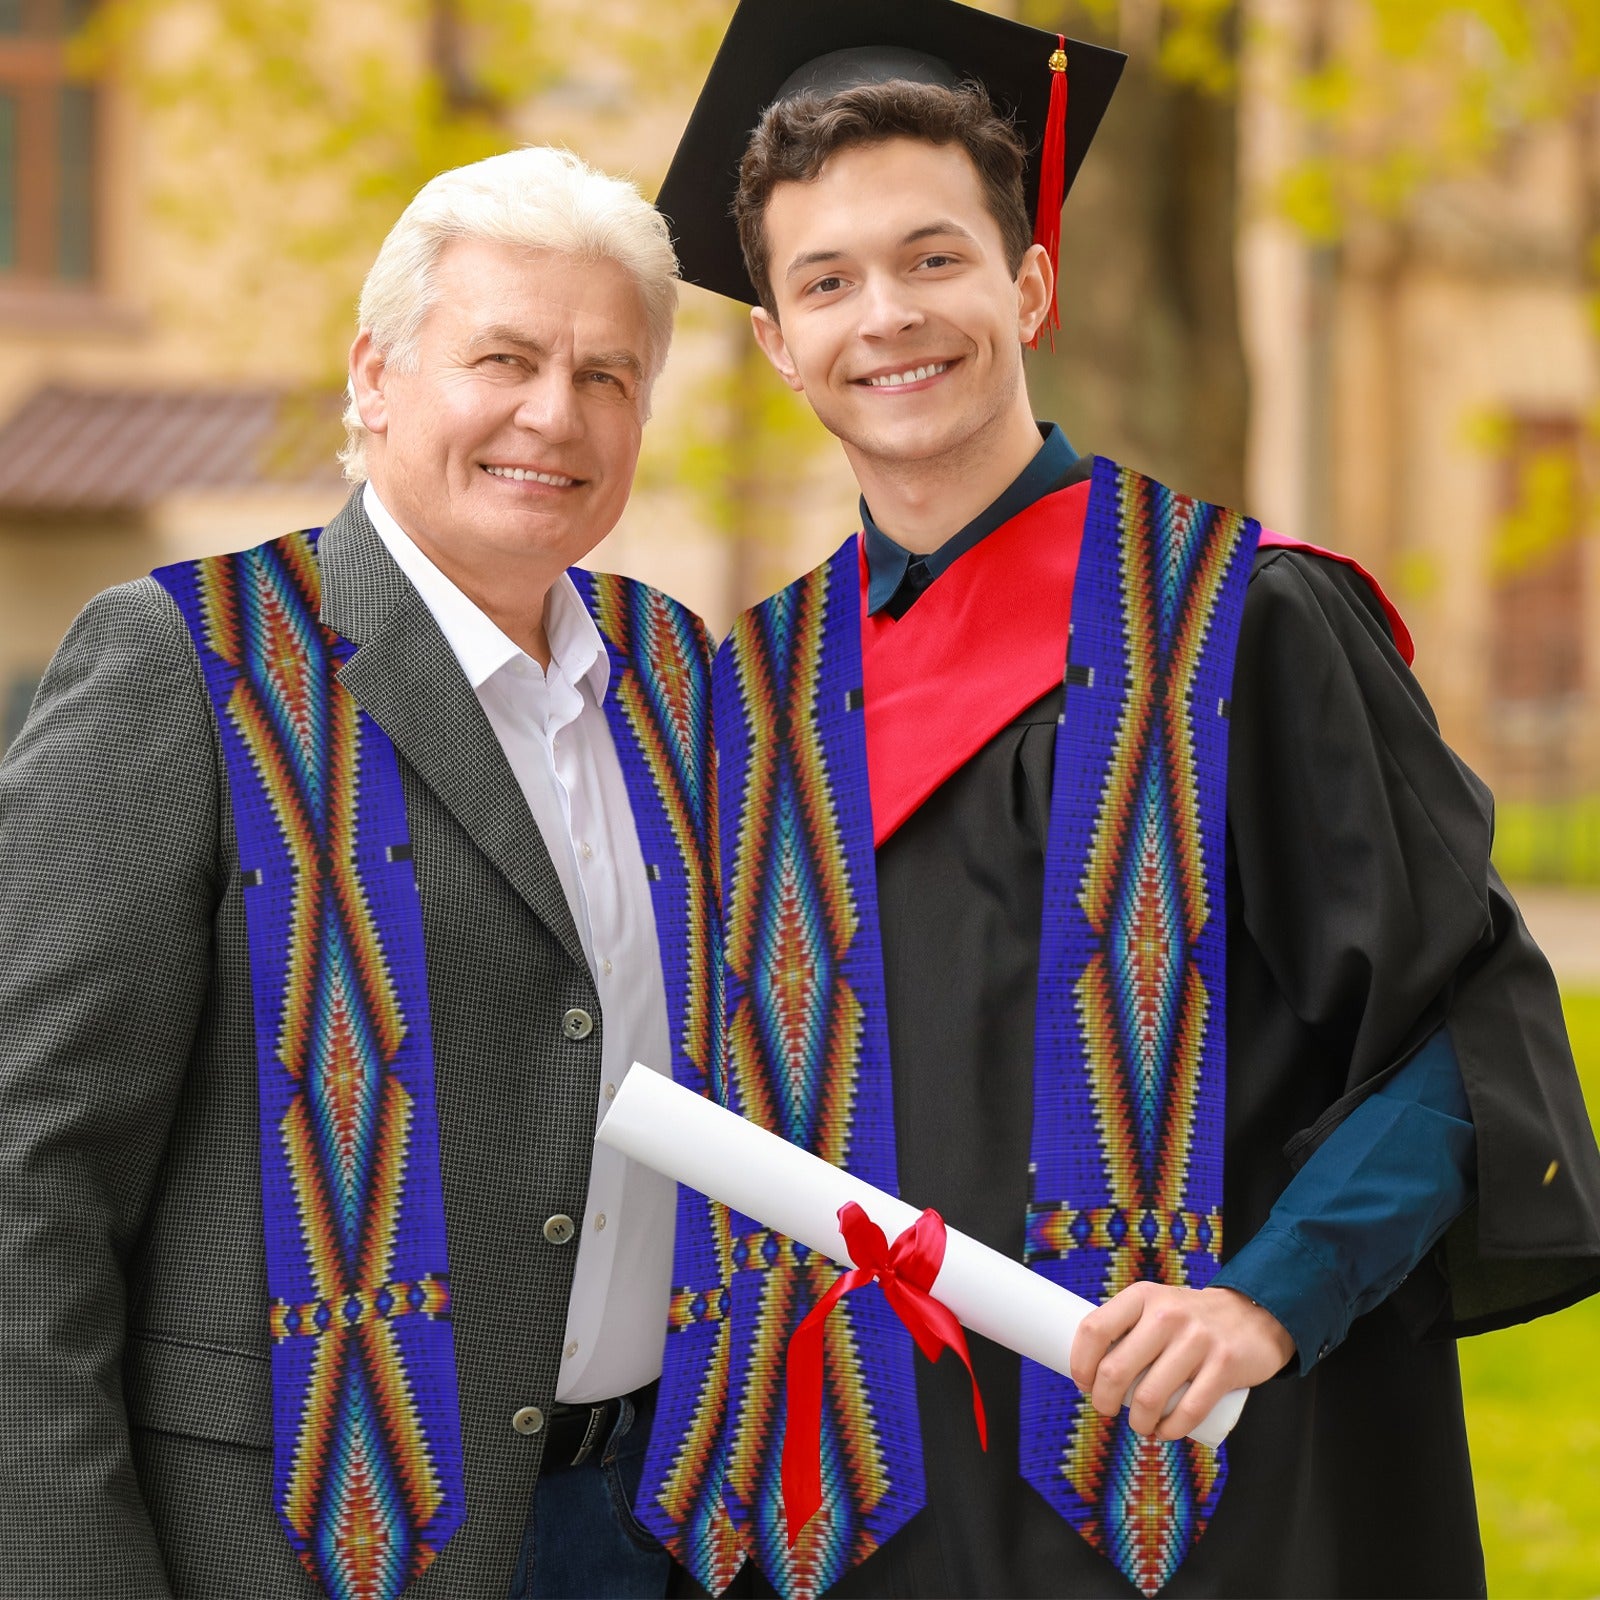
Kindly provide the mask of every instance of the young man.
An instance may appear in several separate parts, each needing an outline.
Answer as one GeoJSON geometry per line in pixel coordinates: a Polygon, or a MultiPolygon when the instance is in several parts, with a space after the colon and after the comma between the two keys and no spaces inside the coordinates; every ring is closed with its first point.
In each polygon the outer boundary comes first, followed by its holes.
{"type": "Polygon", "coordinates": [[[743,1551],[783,1595],[1474,1593],[1484,1588],[1452,1335],[1567,1304],[1600,1281],[1600,1170],[1548,971],[1489,864],[1490,798],[1437,737],[1399,620],[1360,572],[1072,448],[1029,407],[1021,353],[1051,314],[1054,263],[1032,228],[1025,194],[1038,191],[1042,237],[1114,85],[1120,59],[937,0],[855,0],[797,8],[744,0],[662,192],[689,279],[749,301],[762,350],[840,440],[862,489],[862,535],[736,624],[714,668],[729,1027],[726,1096],[734,1107],[1099,1302],[1070,1352],[1077,1385],[975,1340],[990,1445],[980,1449],[961,1367],[920,1361],[876,1291],[858,1291],[832,1313],[822,1445],[823,1509],[795,1539],[779,1497],[786,1340],[835,1272],[759,1233],[710,1240],[732,1283],[684,1283],[711,1312],[674,1329],[641,1512],[707,1587],[727,1582],[743,1551]],[[1182,1437],[1227,1389],[1253,1390],[1229,1445],[1217,1456],[1182,1437]],[[712,174],[737,171],[738,255],[712,174]]]}
{"type": "Polygon", "coordinates": [[[0,1593],[59,1596],[661,1595],[669,1559],[629,1512],[659,1375],[673,1233],[670,1186],[591,1145],[608,1090],[633,1058],[705,1069],[709,879],[699,842],[706,662],[697,622],[654,590],[573,568],[621,515],[672,326],[677,268],[661,219],[633,188],[553,149],[524,149],[439,176],[407,207],[368,274],[350,368],[349,502],[325,530],[161,572],[93,599],[61,647],[0,776],[0,1261],[17,1292],[0,1325],[9,1425],[0,1448],[0,1593]]]}

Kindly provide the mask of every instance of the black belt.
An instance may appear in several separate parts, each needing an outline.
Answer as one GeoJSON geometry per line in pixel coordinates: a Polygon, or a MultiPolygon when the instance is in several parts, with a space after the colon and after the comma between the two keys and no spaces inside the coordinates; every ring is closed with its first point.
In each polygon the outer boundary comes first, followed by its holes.
{"type": "MultiPolygon", "coordinates": [[[[599,1402],[578,1404],[555,1402],[547,1416],[545,1448],[541,1464],[542,1472],[577,1466],[594,1457],[602,1450],[621,1415],[623,1397],[613,1397],[599,1402]]],[[[637,1408],[654,1383],[628,1397],[637,1408]]]]}

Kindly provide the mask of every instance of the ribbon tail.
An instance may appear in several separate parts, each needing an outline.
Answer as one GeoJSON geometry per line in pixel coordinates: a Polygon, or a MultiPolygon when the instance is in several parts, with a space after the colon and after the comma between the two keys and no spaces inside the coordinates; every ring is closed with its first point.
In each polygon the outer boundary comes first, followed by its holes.
{"type": "Polygon", "coordinates": [[[781,1485],[789,1545],[792,1549],[803,1529],[821,1507],[820,1435],[823,1392],[823,1362],[826,1318],[845,1293],[871,1280],[872,1271],[858,1269],[841,1275],[812,1308],[791,1335],[786,1356],[787,1409],[781,1460],[781,1485]]]}
{"type": "Polygon", "coordinates": [[[971,1382],[974,1418],[982,1448],[987,1451],[987,1420],[980,1389],[961,1324],[948,1307],[918,1285],[905,1280],[885,1279],[882,1284],[887,1298],[927,1358],[934,1361],[945,1348],[955,1351],[967,1370],[971,1382]]]}

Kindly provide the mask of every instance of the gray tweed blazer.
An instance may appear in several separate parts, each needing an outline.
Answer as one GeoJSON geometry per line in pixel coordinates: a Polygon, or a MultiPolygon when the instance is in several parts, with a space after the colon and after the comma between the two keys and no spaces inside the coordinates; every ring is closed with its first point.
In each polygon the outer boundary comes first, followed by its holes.
{"type": "MultiPolygon", "coordinates": [[[[222,754],[194,647],[172,599],[149,578],[102,593],[79,616],[49,669],[27,723],[0,767],[0,1389],[0,1596],[303,1597],[320,1594],[294,1557],[271,1506],[270,1370],[258,1157],[256,1064],[243,900],[222,754]]],[[[584,1213],[603,1034],[564,1038],[562,1013],[580,1006],[600,1021],[599,1000],[551,860],[483,710],[426,608],[353,498],[322,536],[323,620],[359,647],[341,677],[397,746],[423,910],[465,1454],[468,1522],[410,1593],[419,1599],[506,1595],[540,1464],[542,1440],[512,1430],[518,1407],[552,1404],[576,1248],[546,1242],[543,1219],[584,1213]]]]}

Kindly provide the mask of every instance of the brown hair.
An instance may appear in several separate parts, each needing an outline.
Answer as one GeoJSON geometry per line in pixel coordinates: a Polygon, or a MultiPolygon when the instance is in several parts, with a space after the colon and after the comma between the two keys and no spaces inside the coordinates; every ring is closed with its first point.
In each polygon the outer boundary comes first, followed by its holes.
{"type": "Polygon", "coordinates": [[[747,271],[765,309],[776,316],[763,216],[773,191],[780,183],[814,181],[830,157],[841,151],[905,137],[940,145],[959,144],[972,160],[980,179],[988,209],[999,227],[1011,273],[1016,274],[1034,235],[1022,188],[1026,151],[1011,124],[997,114],[982,86],[970,82],[953,88],[898,79],[822,95],[807,91],[769,107],[750,139],[741,164],[734,210],[747,271]]]}

